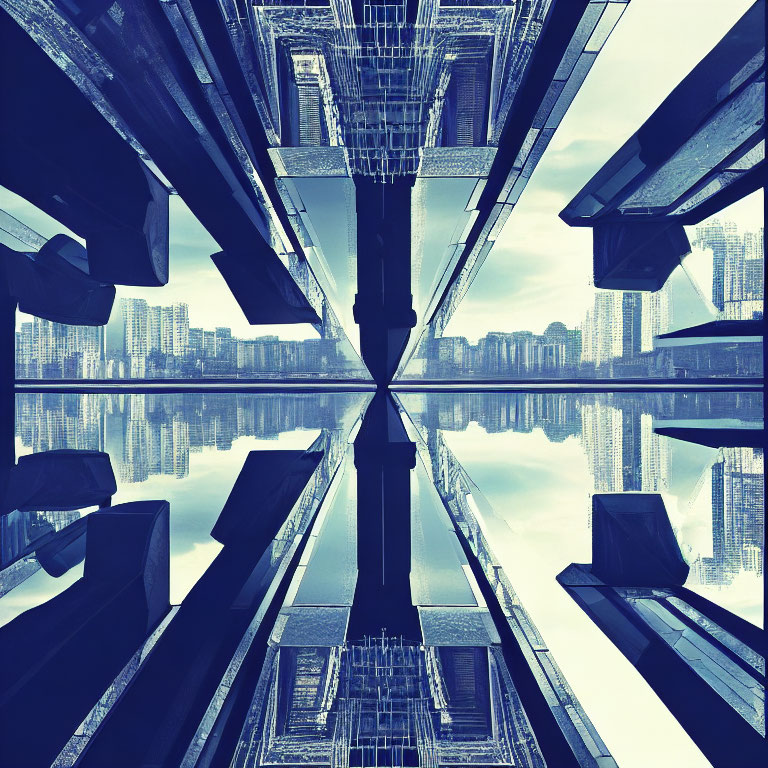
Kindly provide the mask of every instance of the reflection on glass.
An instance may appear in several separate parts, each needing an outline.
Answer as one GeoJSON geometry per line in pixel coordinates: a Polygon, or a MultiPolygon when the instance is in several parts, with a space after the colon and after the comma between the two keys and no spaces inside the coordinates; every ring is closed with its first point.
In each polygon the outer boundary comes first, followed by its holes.
{"type": "MultiPolygon", "coordinates": [[[[762,426],[762,395],[756,392],[556,393],[400,393],[403,420],[417,446],[416,466],[410,470],[410,599],[417,612],[421,638],[350,635],[348,619],[358,597],[358,474],[354,442],[368,393],[314,393],[308,394],[20,394],[16,396],[17,452],[19,456],[66,448],[106,451],[118,483],[113,503],[162,497],[170,502],[170,601],[176,608],[125,664],[111,687],[99,693],[54,764],[62,768],[106,744],[101,730],[124,717],[179,643],[198,642],[212,676],[195,695],[203,708],[181,764],[196,765],[219,743],[210,739],[236,691],[243,720],[231,742],[234,765],[297,765],[348,759],[350,765],[385,759],[396,763],[545,765],[542,724],[531,691],[543,694],[569,752],[583,765],[646,765],[655,753],[652,745],[637,746],[630,723],[641,717],[653,725],[676,764],[704,765],[704,758],[687,735],[685,716],[666,710],[624,659],[554,578],[576,563],[590,563],[594,530],[589,501],[598,494],[661,494],[687,573],[683,592],[649,597],[673,601],[670,615],[686,614],[695,635],[712,636],[749,662],[751,650],[723,621],[760,624],[762,611],[764,457],[754,438],[762,426]],[[275,449],[324,457],[265,547],[244,561],[248,526],[268,517],[270,495],[238,491],[256,461],[275,449]],[[223,605],[248,593],[251,607],[223,634],[202,622],[212,586],[223,601],[221,622],[236,621],[223,605]],[[603,691],[617,686],[626,692],[621,718],[615,717],[603,691]],[[285,593],[264,624],[272,590],[284,581],[285,593]],[[256,495],[263,511],[253,519],[249,500],[256,495]],[[244,675],[251,681],[244,689],[231,686],[244,675]]],[[[19,580],[2,599],[4,623],[66,590],[83,572],[76,565],[59,578],[41,571],[19,580]]],[[[77,510],[64,520],[43,512],[29,518],[69,530],[81,516],[77,510]]],[[[639,616],[668,639],[637,593],[639,616]]],[[[190,671],[181,660],[165,668],[182,681],[190,671]]],[[[33,536],[18,563],[38,554],[33,536]]]]}
{"type": "MultiPolygon", "coordinates": [[[[171,599],[175,604],[181,600],[222,547],[209,535],[249,450],[308,448],[316,436],[327,433],[341,436],[353,426],[369,396],[362,394],[324,394],[276,396],[198,394],[158,395],[132,394],[121,395],[79,394],[19,394],[16,399],[17,451],[19,455],[64,448],[99,450],[108,452],[119,484],[112,503],[150,498],[166,498],[171,504],[171,599]]],[[[29,603],[25,603],[22,582],[36,570],[26,566],[23,579],[17,575],[8,587],[16,586],[14,615],[57,589],[55,578],[43,584],[30,583],[29,603]]],[[[79,518],[78,513],[55,513],[61,528],[79,518]]],[[[11,574],[4,570],[1,577],[4,585],[11,574]]],[[[38,513],[52,519],[54,513],[38,513]]]]}
{"type": "MultiPolygon", "coordinates": [[[[414,184],[412,206],[412,281],[415,308],[418,315],[427,320],[429,313],[435,309],[447,285],[460,254],[461,244],[465,243],[469,227],[478,215],[475,206],[485,184],[485,179],[469,175],[465,177],[444,178],[428,176],[419,176],[414,184]]],[[[487,168],[482,168],[478,171],[487,173],[487,168]]]]}
{"type": "MultiPolygon", "coordinates": [[[[539,504],[559,504],[564,492],[556,486],[548,489],[543,474],[538,484],[530,479],[520,484],[520,475],[493,475],[491,466],[472,471],[474,464],[462,455],[491,458],[490,450],[481,450],[485,435],[505,444],[500,433],[525,433],[532,446],[542,443],[537,437],[540,429],[546,437],[541,461],[557,461],[558,445],[578,446],[582,466],[569,471],[582,473],[578,481],[585,499],[589,493],[642,491],[662,493],[667,499],[673,526],[691,570],[688,585],[759,624],[762,605],[760,577],[763,571],[763,449],[751,447],[713,448],[660,435],[655,430],[669,424],[694,424],[702,429],[732,426],[746,430],[762,425],[762,396],[757,393],[551,394],[457,394],[401,394],[400,399],[426,434],[442,434],[472,478],[492,477],[493,486],[481,490],[505,501],[494,505],[496,516],[516,498],[524,499],[533,487],[539,504]]],[[[517,450],[504,461],[494,457],[492,466],[515,465],[517,450]]],[[[526,450],[522,435],[508,444],[526,450]]],[[[518,511],[502,514],[513,527],[518,511]]],[[[746,436],[743,443],[750,445],[752,439],[746,436]]]]}
{"type": "Polygon", "coordinates": [[[338,314],[344,333],[359,354],[359,332],[352,314],[357,286],[357,228],[355,204],[355,187],[344,163],[338,169],[329,169],[329,175],[301,175],[302,171],[306,173],[308,169],[295,168],[296,163],[284,163],[291,151],[282,150],[283,164],[286,175],[280,177],[279,187],[293,227],[300,236],[304,251],[318,281],[338,314]]]}
{"type": "MultiPolygon", "coordinates": [[[[370,764],[403,765],[545,765],[544,753],[536,740],[545,737],[530,722],[531,688],[518,691],[520,670],[511,663],[509,638],[501,639],[482,590],[456,538],[454,523],[442,503],[442,489],[433,484],[429,457],[420,456],[411,475],[411,601],[418,609],[422,640],[399,636],[355,636],[349,625],[350,606],[367,595],[338,587],[355,580],[353,549],[357,534],[350,520],[349,493],[355,479],[350,448],[343,476],[334,485],[282,608],[236,750],[234,765],[370,764]]],[[[523,648],[524,665],[530,664],[565,737],[567,754],[581,765],[616,765],[557,669],[507,581],[504,607],[513,630],[512,645],[523,648]]],[[[369,510],[357,508],[361,521],[369,510]]]]}
{"type": "Polygon", "coordinates": [[[574,692],[620,765],[643,765],[658,759],[658,747],[637,744],[636,731],[625,723],[642,721],[654,729],[670,765],[708,765],[707,761],[662,704],[634,677],[629,665],[590,623],[555,580],[570,563],[590,562],[592,546],[591,496],[597,492],[662,494],[676,540],[690,569],[684,586],[738,621],[762,627],[764,552],[764,480],[762,448],[753,448],[755,428],[762,427],[762,396],[758,393],[628,393],[516,394],[476,393],[401,393],[399,397],[429,449],[435,480],[448,505],[482,521],[480,528],[469,528],[473,542],[489,541],[520,602],[552,652],[574,692]],[[606,689],[623,690],[621,719],[602,697],[606,689]],[[656,432],[672,424],[689,426],[688,439],[675,439],[656,432]],[[711,448],[734,428],[722,448],[711,448]]]}

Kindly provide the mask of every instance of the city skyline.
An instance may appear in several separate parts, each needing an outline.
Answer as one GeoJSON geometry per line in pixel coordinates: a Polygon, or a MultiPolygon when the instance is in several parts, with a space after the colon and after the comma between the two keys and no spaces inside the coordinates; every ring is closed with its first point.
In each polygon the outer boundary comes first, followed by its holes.
{"type": "Polygon", "coordinates": [[[275,335],[241,339],[232,336],[231,328],[222,326],[209,330],[190,326],[187,303],[178,302],[168,306],[150,305],[144,299],[124,298],[119,301],[108,324],[100,328],[68,326],[37,318],[24,322],[16,333],[16,355],[17,375],[21,378],[99,378],[118,379],[168,377],[224,376],[251,373],[275,376],[311,374],[366,377],[362,364],[354,354],[350,355],[344,342],[334,338],[319,338],[299,340],[282,340],[275,335]]]}
{"type": "MultiPolygon", "coordinates": [[[[486,261],[448,327],[448,334],[477,339],[487,332],[486,317],[504,318],[497,331],[525,327],[539,333],[555,319],[573,328],[581,319],[595,289],[590,285],[591,240],[587,231],[566,227],[557,213],[589,177],[656,107],[673,86],[703,57],[747,8],[751,1],[686,0],[672,4],[662,0],[650,0],[628,5],[622,23],[615,28],[555,134],[520,201],[486,261]],[[649,35],[658,41],[656,55],[644,65],[642,79],[636,65],[649,35]],[[547,293],[542,295],[537,277],[548,273],[547,293]],[[669,25],[659,25],[659,17],[671,19],[669,25]],[[625,82],[635,83],[633,88],[622,87],[625,82]],[[550,308],[559,307],[557,318],[550,308]],[[692,15],[692,4],[700,11],[692,15]]],[[[171,195],[171,282],[161,289],[117,286],[118,298],[144,298],[150,303],[189,302],[192,325],[209,328],[226,324],[241,339],[262,334],[261,328],[250,326],[209,257],[219,246],[177,195],[171,195]]],[[[78,237],[54,219],[3,188],[0,205],[46,237],[62,232],[78,237]]],[[[755,228],[763,217],[763,196],[760,190],[723,211],[743,229],[755,228]]],[[[274,325],[263,332],[294,340],[317,336],[310,324],[274,325]]]]}
{"type": "MultiPolygon", "coordinates": [[[[447,334],[477,339],[487,330],[487,318],[504,318],[504,325],[510,328],[528,327],[539,334],[555,318],[572,328],[581,320],[586,306],[592,303],[592,238],[587,230],[565,226],[558,214],[572,197],[655,109],[674,86],[693,68],[749,6],[749,1],[723,3],[718,0],[687,0],[671,3],[667,0],[647,0],[629,4],[622,19],[609,38],[563,120],[506,225],[447,328],[447,334]],[[648,39],[654,39],[654,54],[648,56],[648,39]]],[[[762,189],[720,212],[734,220],[741,229],[755,228],[763,222],[764,206],[762,189]]],[[[706,267],[697,274],[707,275],[706,267]]]]}
{"type": "MultiPolygon", "coordinates": [[[[432,432],[464,432],[473,422],[489,434],[542,430],[551,444],[575,438],[581,447],[594,493],[653,492],[670,494],[678,485],[696,490],[696,497],[711,490],[712,555],[694,553],[691,576],[703,585],[728,585],[741,572],[763,573],[762,516],[764,493],[762,450],[750,448],[724,448],[699,469],[707,477],[683,481],[670,475],[673,441],[654,432],[654,421],[696,418],[703,410],[716,420],[737,410],[743,419],[757,421],[762,416],[759,401],[752,393],[726,397],[673,398],[663,394],[612,396],[593,394],[566,394],[476,395],[427,396],[423,404],[410,410],[431,446],[432,432]]],[[[228,452],[240,436],[271,440],[286,432],[322,429],[326,424],[341,423],[347,402],[328,394],[318,398],[294,396],[277,410],[268,397],[248,395],[71,395],[37,394],[17,397],[17,434],[22,446],[35,452],[71,448],[106,451],[112,456],[117,477],[122,483],[139,484],[159,475],[182,480],[190,474],[190,455],[208,448],[228,452]]],[[[692,497],[681,502],[684,507],[695,501],[692,497]]]]}
{"type": "MultiPolygon", "coordinates": [[[[359,360],[336,339],[319,337],[300,341],[281,340],[276,334],[244,339],[234,337],[230,327],[220,326],[212,330],[191,326],[187,302],[151,306],[144,298],[123,298],[116,304],[106,328],[68,327],[37,318],[22,323],[17,333],[17,375],[23,378],[132,378],[302,374],[317,374],[367,377],[359,360]]],[[[654,337],[690,323],[688,313],[675,308],[678,291],[670,282],[657,292],[596,290],[582,322],[572,329],[553,319],[541,335],[527,330],[489,331],[474,345],[465,337],[446,336],[426,339],[403,372],[405,377],[510,376],[653,376],[706,375],[718,349],[703,363],[697,355],[691,364],[685,350],[655,354],[654,337]]],[[[697,226],[693,247],[706,248],[713,254],[709,296],[694,291],[693,298],[705,310],[708,303],[725,320],[762,318],[764,247],[764,229],[740,231],[735,222],[714,217],[697,226]]],[[[736,349],[717,362],[724,372],[736,367],[756,376],[761,362],[749,351],[741,353],[736,349]]]]}

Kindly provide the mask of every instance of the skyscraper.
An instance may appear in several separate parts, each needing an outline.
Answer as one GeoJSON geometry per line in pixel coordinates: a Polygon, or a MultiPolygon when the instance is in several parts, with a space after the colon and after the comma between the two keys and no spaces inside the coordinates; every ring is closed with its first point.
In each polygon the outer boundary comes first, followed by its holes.
{"type": "Polygon", "coordinates": [[[203,355],[208,358],[216,358],[216,349],[215,332],[205,330],[203,333],[203,355]]]}
{"type": "Polygon", "coordinates": [[[185,355],[189,347],[189,325],[188,304],[181,302],[172,304],[172,332],[170,353],[178,357],[185,355]]]}
{"type": "Polygon", "coordinates": [[[631,359],[636,357],[640,354],[642,347],[641,329],[642,325],[642,294],[638,292],[624,292],[622,298],[622,357],[631,359]]]}
{"type": "Polygon", "coordinates": [[[20,328],[16,335],[16,354],[15,358],[16,372],[17,377],[27,377],[34,378],[38,376],[37,365],[37,356],[34,349],[33,322],[23,322],[20,328]]]}
{"type": "Polygon", "coordinates": [[[727,320],[747,320],[761,317],[764,288],[764,231],[762,227],[756,232],[739,232],[735,223],[728,221],[722,222],[716,218],[707,221],[697,227],[694,244],[700,248],[711,250],[713,255],[712,302],[727,320]]]}
{"type": "Polygon", "coordinates": [[[159,306],[150,306],[148,312],[148,347],[150,352],[158,352],[162,351],[163,345],[163,338],[162,334],[163,324],[163,307],[159,306]]]}
{"type": "Polygon", "coordinates": [[[584,332],[580,329],[568,329],[566,334],[565,349],[565,366],[570,369],[574,370],[580,367],[583,341],[582,338],[584,332]]]}
{"type": "Polygon", "coordinates": [[[747,232],[742,237],[737,234],[728,237],[728,246],[724,273],[725,319],[748,320],[762,317],[763,305],[764,258],[763,243],[764,228],[760,228],[757,233],[747,232]]]}
{"type": "Polygon", "coordinates": [[[723,311],[724,307],[724,281],[726,254],[727,250],[725,229],[718,219],[707,221],[696,228],[696,238],[695,242],[699,247],[711,249],[713,253],[713,267],[712,302],[718,310],[723,311]]]}
{"type": "MultiPolygon", "coordinates": [[[[723,307],[717,307],[725,312],[725,319],[741,319],[735,316],[740,314],[743,287],[743,273],[744,251],[743,242],[734,223],[726,221],[723,226],[725,235],[724,262],[722,266],[723,307]]],[[[713,265],[713,284],[714,282],[714,263],[713,265]]],[[[721,279],[718,272],[718,281],[721,279]]]]}
{"type": "Polygon", "coordinates": [[[323,144],[323,135],[321,124],[323,117],[320,82],[321,70],[319,56],[315,54],[294,54],[292,58],[296,87],[298,94],[298,145],[303,146],[319,146],[323,144]]]}
{"type": "Polygon", "coordinates": [[[624,482],[623,459],[623,420],[622,411],[610,405],[599,401],[592,404],[583,405],[581,410],[582,428],[582,441],[590,473],[593,477],[594,489],[599,492],[615,492],[622,491],[624,482]]]}
{"type": "Polygon", "coordinates": [[[765,257],[764,227],[760,227],[757,233],[747,232],[743,235],[744,248],[744,300],[747,305],[744,319],[763,317],[765,257]]]}
{"type": "Polygon", "coordinates": [[[763,502],[764,494],[763,453],[761,449],[738,447],[722,448],[722,453],[711,469],[713,557],[705,560],[703,577],[706,582],[723,585],[729,583],[740,571],[752,571],[761,576],[764,568],[762,549],[764,530],[763,502]]]}
{"type": "Polygon", "coordinates": [[[621,412],[622,417],[621,426],[622,476],[622,491],[642,491],[642,467],[643,463],[642,448],[641,415],[636,409],[624,407],[621,412]]]}
{"type": "Polygon", "coordinates": [[[641,294],[641,352],[651,352],[654,347],[653,341],[655,337],[668,331],[670,319],[670,300],[668,290],[666,286],[655,292],[645,292],[641,294]]]}
{"type": "Polygon", "coordinates": [[[622,292],[603,290],[596,290],[593,308],[588,313],[584,324],[582,361],[598,366],[608,363],[617,358],[621,357],[624,351],[624,334],[623,330],[624,312],[622,292]]]}
{"type": "Polygon", "coordinates": [[[160,307],[160,344],[159,351],[163,354],[168,355],[173,354],[174,320],[174,314],[173,305],[160,307]]]}
{"type": "Polygon", "coordinates": [[[640,490],[647,492],[662,492],[667,489],[670,466],[670,440],[661,436],[653,430],[653,414],[642,412],[640,416],[641,444],[641,452],[642,464],[640,472],[641,485],[640,490]]]}
{"type": "Polygon", "coordinates": [[[99,378],[105,374],[105,331],[104,327],[66,325],[35,317],[32,322],[23,323],[16,335],[16,372],[17,377],[46,378],[99,378]]]}
{"type": "Polygon", "coordinates": [[[149,343],[149,309],[146,301],[142,299],[129,298],[121,300],[121,310],[123,318],[124,334],[124,354],[127,359],[131,378],[140,378],[146,376],[146,358],[150,350],[149,343]]]}

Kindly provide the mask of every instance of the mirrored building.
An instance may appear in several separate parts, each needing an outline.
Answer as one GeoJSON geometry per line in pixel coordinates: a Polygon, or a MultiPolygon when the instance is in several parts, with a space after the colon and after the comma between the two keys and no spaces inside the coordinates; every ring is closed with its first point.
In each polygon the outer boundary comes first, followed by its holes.
{"type": "MultiPolygon", "coordinates": [[[[252,768],[256,766],[620,768],[750,768],[768,764],[765,724],[764,223],[754,212],[765,187],[765,0],[701,9],[707,23],[688,31],[701,55],[678,78],[662,76],[644,118],[559,136],[591,109],[610,124],[604,72],[621,65],[624,27],[648,44],[649,0],[371,0],[0,0],[0,96],[8,114],[0,119],[0,765],[12,768],[252,768]],[[514,310],[525,285],[534,292],[516,328],[484,308],[501,294],[514,310]],[[496,286],[474,299],[480,270],[506,258],[496,286]],[[571,267],[584,254],[578,227],[592,229],[585,274],[571,267]],[[525,256],[532,237],[557,258],[525,256]],[[549,162],[563,182],[538,182],[549,162]]],[[[661,61],[681,58],[659,46],[661,61]]]]}

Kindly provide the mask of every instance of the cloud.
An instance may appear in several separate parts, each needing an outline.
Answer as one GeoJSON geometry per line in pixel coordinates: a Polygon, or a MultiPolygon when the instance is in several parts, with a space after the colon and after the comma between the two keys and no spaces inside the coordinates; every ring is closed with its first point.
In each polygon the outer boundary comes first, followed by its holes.
{"type": "MultiPolygon", "coordinates": [[[[447,444],[493,507],[496,516],[490,528],[493,548],[521,601],[601,737],[622,768],[644,768],[651,765],[663,768],[705,768],[709,763],[652,690],[620,652],[558,584],[554,577],[571,562],[590,562],[589,495],[593,485],[582,446],[575,438],[551,444],[540,429],[529,433],[506,432],[489,434],[473,423],[465,432],[443,432],[447,444]],[[655,735],[652,740],[637,739],[637,723],[642,721],[644,730],[655,735]]],[[[746,585],[744,595],[755,595],[746,585]]]]}
{"type": "MultiPolygon", "coordinates": [[[[573,327],[581,321],[595,294],[591,286],[592,264],[591,230],[566,226],[559,218],[560,211],[607,160],[614,154],[749,7],[752,0],[735,0],[725,3],[715,0],[634,0],[627,8],[563,120],[494,247],[447,328],[446,335],[463,335],[473,340],[491,330],[508,331],[522,329],[540,332],[554,319],[573,327]]],[[[735,221],[743,228],[755,228],[762,224],[762,195],[754,195],[721,214],[735,221]]]]}
{"type": "Polygon", "coordinates": [[[190,550],[180,555],[174,557],[171,575],[170,600],[171,604],[179,604],[186,596],[202,575],[208,568],[223,547],[219,542],[211,539],[205,542],[195,542],[190,550]]]}
{"type": "MultiPolygon", "coordinates": [[[[553,320],[558,319],[572,327],[579,323],[592,300],[591,275],[591,232],[567,227],[558,216],[563,207],[629,137],[749,7],[753,0],[633,0],[628,6],[559,127],[512,216],[446,332],[475,339],[491,330],[528,329],[539,333],[553,320]]],[[[205,327],[232,326],[234,334],[245,339],[274,333],[284,339],[316,337],[311,325],[250,326],[209,257],[219,247],[177,196],[171,199],[171,278],[168,286],[156,289],[121,287],[119,295],[143,297],[154,303],[188,302],[192,325],[205,327]]],[[[0,205],[48,238],[64,228],[14,195],[0,190],[0,205]]],[[[739,204],[729,215],[744,228],[762,220],[761,202],[739,204]]]]}

